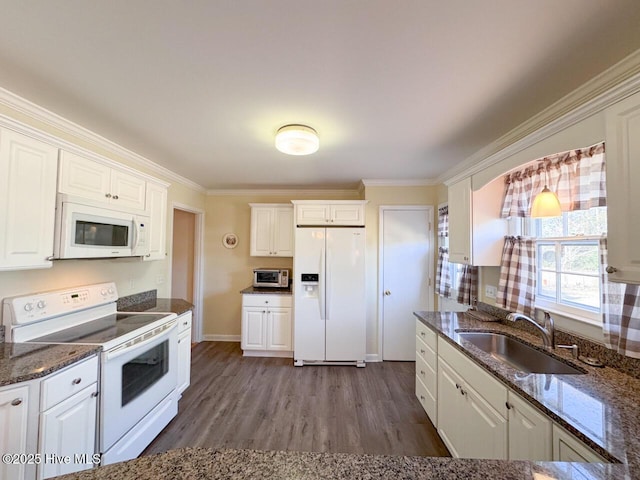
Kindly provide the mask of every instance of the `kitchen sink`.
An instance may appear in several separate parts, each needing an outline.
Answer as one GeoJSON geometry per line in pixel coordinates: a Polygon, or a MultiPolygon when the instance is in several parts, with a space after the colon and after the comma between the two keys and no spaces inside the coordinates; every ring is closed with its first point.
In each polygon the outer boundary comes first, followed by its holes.
{"type": "Polygon", "coordinates": [[[516,339],[502,334],[481,332],[458,332],[459,339],[469,342],[490,355],[497,360],[518,370],[528,373],[573,374],[584,374],[585,372],[569,365],[516,339]]]}

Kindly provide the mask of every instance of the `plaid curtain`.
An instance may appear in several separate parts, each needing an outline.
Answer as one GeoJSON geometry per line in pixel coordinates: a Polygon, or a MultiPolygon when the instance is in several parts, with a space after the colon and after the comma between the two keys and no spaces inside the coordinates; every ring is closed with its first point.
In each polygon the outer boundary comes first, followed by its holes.
{"type": "Polygon", "coordinates": [[[497,302],[498,305],[508,310],[521,312],[528,315],[532,315],[534,311],[536,276],[536,250],[535,239],[519,237],[506,236],[502,254],[497,302]]]}
{"type": "Polygon", "coordinates": [[[448,205],[438,208],[438,236],[448,237],[449,231],[448,205]]]}
{"type": "Polygon", "coordinates": [[[436,278],[436,294],[446,298],[451,298],[451,282],[449,266],[449,261],[448,248],[440,247],[438,250],[438,256],[436,278]]]}
{"type": "Polygon", "coordinates": [[[608,264],[607,245],[606,237],[599,241],[601,269],[601,277],[603,289],[602,298],[602,310],[604,339],[607,347],[623,355],[635,358],[640,358],[640,286],[613,282],[609,282],[606,268],[608,264]]]}
{"type": "Polygon", "coordinates": [[[594,207],[606,205],[605,144],[601,143],[594,146],[567,152],[540,159],[536,166],[530,166],[505,176],[505,191],[501,213],[502,218],[512,217],[528,217],[534,197],[543,189],[545,184],[558,196],[563,211],[585,210],[594,207]]]}
{"type": "Polygon", "coordinates": [[[473,299],[477,298],[478,268],[473,266],[465,265],[460,275],[458,289],[457,302],[462,304],[473,305],[473,299]]]}

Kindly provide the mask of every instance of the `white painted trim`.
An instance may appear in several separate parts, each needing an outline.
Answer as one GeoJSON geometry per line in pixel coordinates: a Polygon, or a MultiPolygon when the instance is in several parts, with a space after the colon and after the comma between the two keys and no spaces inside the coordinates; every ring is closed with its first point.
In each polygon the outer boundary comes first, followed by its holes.
{"type": "Polygon", "coordinates": [[[377,302],[378,344],[378,351],[379,361],[383,361],[383,328],[384,318],[382,306],[384,270],[383,254],[384,246],[383,238],[384,228],[384,212],[394,210],[412,210],[416,211],[423,210],[427,212],[429,219],[430,244],[432,252],[428,257],[428,268],[430,283],[428,290],[428,301],[427,310],[433,310],[435,286],[434,287],[435,279],[433,261],[434,263],[434,248],[438,248],[435,242],[435,231],[436,225],[434,219],[434,207],[431,205],[380,205],[379,210],[378,235],[378,267],[377,302]]]}
{"type": "Polygon", "coordinates": [[[551,136],[556,133],[589,117],[603,110],[611,105],[640,90],[640,49],[604,72],[590,80],[550,106],[546,108],[493,142],[479,150],[461,163],[457,165],[438,178],[439,182],[448,186],[491,166],[551,136]]]}
{"type": "MultiPolygon", "coordinates": [[[[94,146],[131,162],[136,165],[142,166],[162,176],[202,193],[206,192],[204,187],[152,161],[105,138],[100,135],[81,126],[67,119],[5,89],[0,87],[0,104],[40,122],[73,136],[94,146]]],[[[104,162],[104,158],[90,151],[33,127],[24,124],[6,115],[0,115],[0,125],[20,132],[61,148],[73,151],[84,156],[89,156],[100,161],[104,162]]],[[[164,183],[158,179],[153,179],[159,183],[164,183]]],[[[119,164],[119,168],[125,167],[119,164]]],[[[135,171],[138,175],[142,173],[135,171]]]]}
{"type": "Polygon", "coordinates": [[[194,286],[193,290],[194,300],[194,308],[195,312],[193,320],[193,340],[199,342],[203,340],[203,300],[204,282],[203,278],[204,268],[204,250],[205,214],[204,210],[177,202],[172,202],[171,215],[171,230],[172,234],[171,251],[169,266],[169,275],[172,279],[173,249],[173,222],[174,212],[176,209],[189,212],[195,214],[195,230],[194,235],[195,239],[194,252],[194,286]]]}
{"type": "Polygon", "coordinates": [[[251,350],[243,350],[243,357],[265,357],[288,358],[293,358],[293,351],[281,351],[251,350]]]}
{"type": "Polygon", "coordinates": [[[208,334],[204,334],[202,337],[202,341],[206,341],[227,342],[236,342],[241,343],[241,335],[228,335],[208,334]]]}
{"type": "Polygon", "coordinates": [[[328,190],[330,189],[311,189],[307,190],[301,189],[211,189],[206,191],[206,196],[278,196],[294,198],[299,197],[326,197],[327,195],[336,196],[357,197],[360,195],[357,189],[350,190],[346,189],[328,190]]]}
{"type": "Polygon", "coordinates": [[[362,184],[366,187],[394,187],[427,186],[433,186],[439,183],[436,179],[406,179],[402,180],[380,179],[362,179],[362,184]]]}
{"type": "Polygon", "coordinates": [[[380,354],[366,354],[366,360],[365,358],[366,363],[382,362],[381,356],[380,354]]]}

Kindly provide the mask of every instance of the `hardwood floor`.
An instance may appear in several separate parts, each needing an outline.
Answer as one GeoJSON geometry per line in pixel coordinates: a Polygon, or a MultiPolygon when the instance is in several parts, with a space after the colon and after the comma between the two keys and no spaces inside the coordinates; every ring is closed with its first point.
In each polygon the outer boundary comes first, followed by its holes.
{"type": "Polygon", "coordinates": [[[350,366],[315,366],[293,367],[292,359],[243,357],[238,343],[216,342],[202,342],[192,350],[191,386],[185,391],[179,405],[179,414],[142,454],[153,454],[180,447],[245,448],[264,450],[278,450],[432,456],[449,456],[448,452],[414,395],[415,367],[414,362],[390,362],[370,363],[363,369],[350,366]]]}

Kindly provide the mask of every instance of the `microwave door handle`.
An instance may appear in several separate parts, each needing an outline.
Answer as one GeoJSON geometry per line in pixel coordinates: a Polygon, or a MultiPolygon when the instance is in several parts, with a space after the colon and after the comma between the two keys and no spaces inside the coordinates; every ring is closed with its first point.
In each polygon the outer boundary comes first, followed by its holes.
{"type": "Polygon", "coordinates": [[[133,231],[133,239],[132,254],[133,252],[134,254],[137,249],[139,242],[139,232],[140,224],[137,220],[135,216],[133,219],[134,226],[133,231]]]}
{"type": "Polygon", "coordinates": [[[174,319],[170,322],[171,326],[164,330],[141,342],[136,343],[128,347],[120,346],[111,351],[106,352],[106,357],[107,361],[112,360],[121,356],[129,352],[131,348],[138,348],[150,343],[157,339],[159,336],[164,335],[170,333],[173,329],[177,328],[177,320],[174,319]]]}

